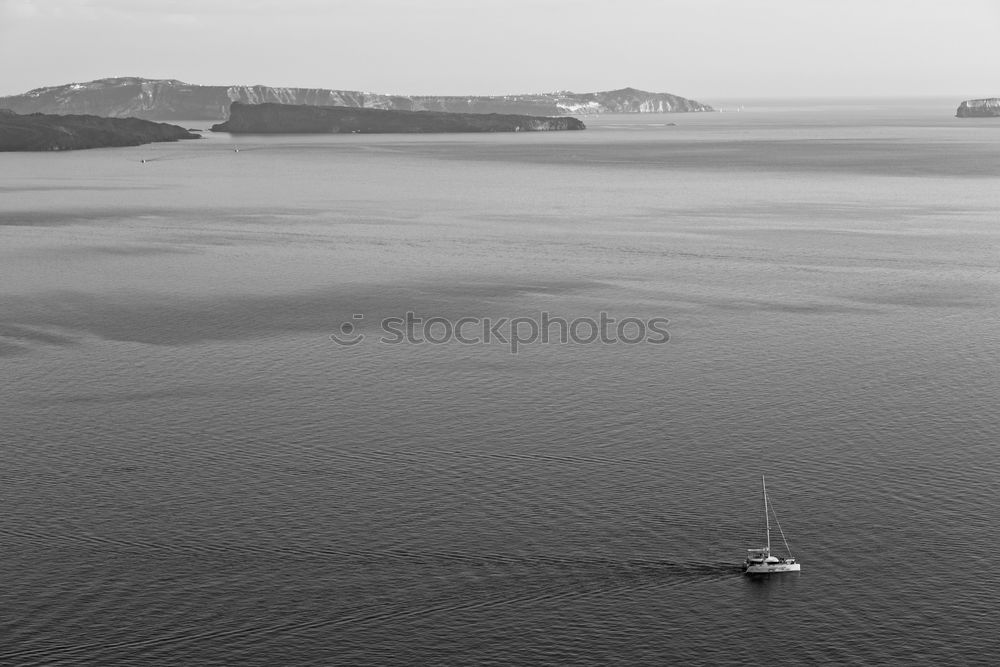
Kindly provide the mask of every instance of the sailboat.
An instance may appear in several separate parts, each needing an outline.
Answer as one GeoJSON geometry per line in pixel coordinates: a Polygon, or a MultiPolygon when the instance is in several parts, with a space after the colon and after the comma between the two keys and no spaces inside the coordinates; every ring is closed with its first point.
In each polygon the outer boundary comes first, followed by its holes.
{"type": "Polygon", "coordinates": [[[791,572],[800,572],[801,566],[792,555],[775,513],[775,521],[782,539],[788,557],[778,557],[771,554],[770,527],[770,517],[773,513],[773,508],[768,500],[765,480],[762,475],[762,483],[765,519],[765,527],[766,547],[747,549],[747,555],[743,568],[744,574],[751,575],[791,572]]]}

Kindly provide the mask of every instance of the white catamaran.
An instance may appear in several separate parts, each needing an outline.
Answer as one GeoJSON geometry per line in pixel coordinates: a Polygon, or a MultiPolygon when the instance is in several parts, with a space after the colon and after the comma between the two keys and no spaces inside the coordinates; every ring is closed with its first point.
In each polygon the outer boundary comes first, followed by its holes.
{"type": "Polygon", "coordinates": [[[762,482],[765,520],[766,546],[761,548],[748,549],[743,569],[747,575],[752,575],[791,572],[798,572],[802,568],[792,555],[775,513],[775,520],[785,546],[788,556],[779,558],[771,554],[770,533],[770,516],[773,512],[773,508],[768,501],[764,477],[762,475],[762,482]]]}

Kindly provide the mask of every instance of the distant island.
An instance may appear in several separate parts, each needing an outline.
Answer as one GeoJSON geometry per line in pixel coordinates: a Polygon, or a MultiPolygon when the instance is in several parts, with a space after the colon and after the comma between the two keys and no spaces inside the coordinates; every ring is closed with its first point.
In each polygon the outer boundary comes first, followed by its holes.
{"type": "Polygon", "coordinates": [[[252,86],[205,86],[188,84],[177,80],[122,77],[33,89],[20,95],[0,97],[0,108],[8,108],[18,113],[87,114],[111,117],[133,117],[154,120],[219,120],[225,118],[232,101],[248,104],[271,103],[304,105],[355,107],[411,111],[438,111],[468,113],[497,113],[548,116],[612,113],[664,113],[713,111],[710,106],[669,93],[651,93],[631,88],[591,93],[560,92],[498,96],[409,96],[329,89],[252,86]]]}
{"type": "Polygon", "coordinates": [[[178,126],[132,118],[105,118],[89,115],[57,115],[35,114],[21,115],[8,110],[0,109],[0,151],[55,151],[107,147],[133,146],[156,142],[166,142],[187,139],[198,139],[201,135],[194,134],[178,126]]]}
{"type": "Polygon", "coordinates": [[[498,132],[581,130],[586,126],[574,117],[545,117],[509,114],[484,114],[424,111],[388,110],[338,106],[322,106],[267,103],[254,105],[232,102],[228,121],[211,126],[211,130],[220,132],[267,134],[290,133],[395,133],[498,132]]]}
{"type": "Polygon", "coordinates": [[[963,101],[959,106],[956,113],[956,117],[995,117],[1000,116],[1000,98],[985,98],[963,101]]]}

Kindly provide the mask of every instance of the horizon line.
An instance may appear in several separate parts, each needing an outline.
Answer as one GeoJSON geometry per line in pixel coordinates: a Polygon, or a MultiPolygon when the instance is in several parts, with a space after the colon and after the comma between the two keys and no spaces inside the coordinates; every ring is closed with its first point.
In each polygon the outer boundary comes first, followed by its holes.
{"type": "Polygon", "coordinates": [[[547,95],[560,93],[589,94],[630,89],[648,93],[673,95],[697,102],[707,99],[724,99],[728,101],[745,100],[819,100],[848,99],[863,100],[955,98],[962,100],[1000,98],[1000,90],[995,95],[939,92],[911,92],[866,94],[860,93],[849,93],[763,94],[755,93],[744,95],[721,92],[716,94],[705,94],[693,96],[666,91],[651,90],[628,85],[612,88],[577,91],[566,88],[516,92],[468,93],[421,93],[387,92],[370,89],[332,87],[328,86],[279,85],[263,83],[197,83],[174,77],[153,77],[133,75],[114,75],[79,81],[71,81],[55,84],[41,85],[19,92],[6,93],[0,92],[0,98],[24,95],[32,91],[111,79],[141,79],[151,81],[175,81],[188,85],[204,87],[228,87],[235,86],[302,89],[307,90],[329,90],[402,97],[504,97],[530,95],[547,95]]]}

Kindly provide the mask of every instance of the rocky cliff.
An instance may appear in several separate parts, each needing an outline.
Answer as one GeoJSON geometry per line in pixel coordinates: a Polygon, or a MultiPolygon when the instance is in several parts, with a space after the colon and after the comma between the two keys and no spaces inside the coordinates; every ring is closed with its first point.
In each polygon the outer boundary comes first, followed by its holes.
{"type": "Polygon", "coordinates": [[[963,101],[959,106],[956,113],[956,117],[995,117],[1000,116],[1000,98],[986,98],[963,101]]]}
{"type": "Polygon", "coordinates": [[[681,97],[666,93],[652,93],[632,88],[624,88],[619,90],[579,94],[568,92],[556,94],[558,106],[568,113],[662,113],[708,111],[713,111],[712,107],[681,97]]]}
{"type": "Polygon", "coordinates": [[[178,126],[131,118],[104,118],[86,115],[50,115],[38,114],[20,115],[0,108],[0,151],[46,151],[139,145],[147,143],[201,138],[178,126]]]}
{"type": "Polygon", "coordinates": [[[325,106],[338,106],[417,111],[421,110],[472,113],[500,113],[549,116],[571,114],[609,113],[651,113],[711,111],[711,107],[682,97],[665,93],[651,93],[629,88],[612,91],[579,94],[564,92],[501,96],[398,96],[342,90],[256,86],[198,86],[175,80],[152,80],[134,77],[104,79],[36,89],[20,95],[0,97],[0,106],[21,113],[90,114],[113,117],[133,117],[160,120],[216,120],[225,118],[232,101],[249,104],[272,103],[325,106]]]}
{"type": "Polygon", "coordinates": [[[576,130],[586,129],[584,124],[574,117],[545,117],[505,114],[488,114],[372,109],[355,107],[295,105],[268,103],[251,105],[235,102],[231,106],[229,119],[223,123],[212,126],[211,130],[235,133],[426,133],[453,132],[498,132],[576,130]]]}

